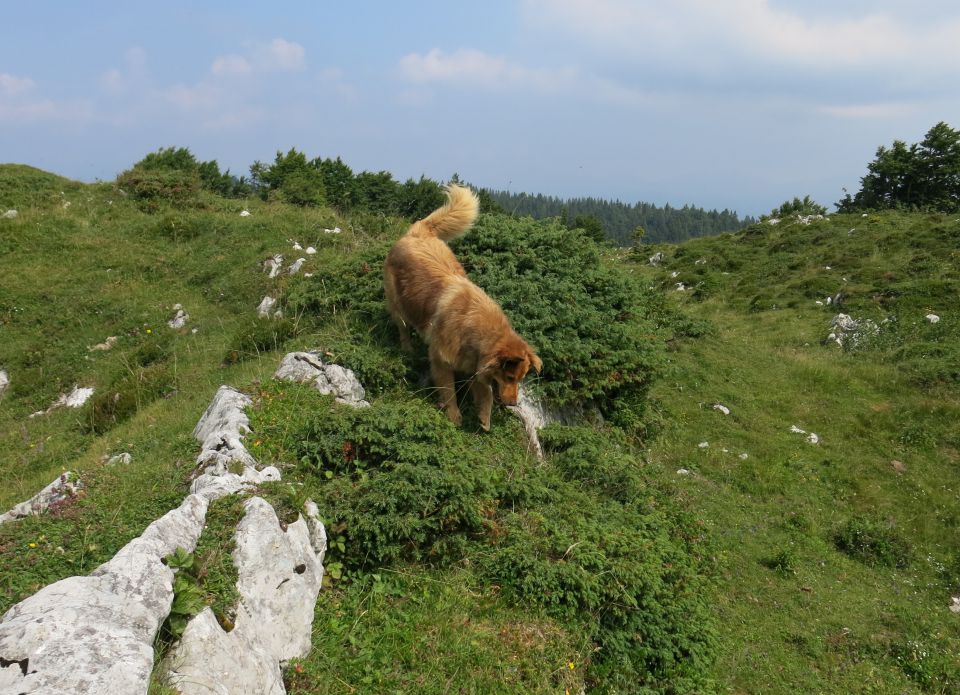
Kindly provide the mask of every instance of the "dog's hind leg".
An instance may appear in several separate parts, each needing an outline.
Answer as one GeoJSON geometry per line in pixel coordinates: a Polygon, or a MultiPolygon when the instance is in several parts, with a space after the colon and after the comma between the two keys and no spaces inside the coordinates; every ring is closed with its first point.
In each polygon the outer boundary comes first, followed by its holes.
{"type": "Polygon", "coordinates": [[[489,432],[491,425],[491,418],[493,402],[493,394],[491,384],[482,381],[478,378],[474,378],[471,384],[471,390],[477,409],[481,426],[483,430],[489,432]]]}
{"type": "Polygon", "coordinates": [[[462,416],[457,401],[455,387],[455,375],[453,370],[442,361],[436,358],[431,350],[430,360],[431,372],[434,383],[440,394],[442,407],[451,421],[459,427],[462,423],[462,416]]]}
{"type": "Polygon", "coordinates": [[[385,271],[384,282],[384,288],[387,307],[392,319],[397,326],[402,350],[407,353],[412,353],[412,347],[410,331],[399,309],[398,296],[398,291],[395,278],[388,265],[385,271]]]}

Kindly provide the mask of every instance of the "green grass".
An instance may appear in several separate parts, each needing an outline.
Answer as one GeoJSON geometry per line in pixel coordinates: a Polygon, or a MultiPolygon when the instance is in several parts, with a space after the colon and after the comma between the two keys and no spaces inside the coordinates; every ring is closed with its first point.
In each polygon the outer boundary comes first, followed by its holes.
{"type": "Polygon", "coordinates": [[[439,695],[443,693],[579,693],[584,684],[583,676],[593,651],[590,642],[547,617],[518,611],[502,601],[495,588],[485,587],[467,570],[431,571],[416,567],[403,566],[380,572],[342,588],[322,592],[315,612],[313,653],[287,668],[286,683],[290,695],[303,695],[320,691],[332,693],[387,693],[410,692],[439,695]]]}
{"type": "Polygon", "coordinates": [[[675,486],[708,523],[722,560],[717,599],[720,650],[712,677],[732,693],[955,692],[960,682],[960,628],[947,608],[960,585],[956,537],[958,531],[956,422],[960,421],[960,400],[950,383],[921,391],[893,364],[819,343],[824,324],[819,312],[790,310],[749,313],[718,299],[698,301],[676,294],[687,310],[717,326],[709,338],[684,343],[671,355],[672,369],[653,389],[661,432],[650,445],[649,461],[668,474],[685,467],[691,476],[675,476],[675,486]],[[819,434],[821,443],[813,446],[789,430],[791,424],[819,434]],[[731,408],[729,417],[712,408],[717,402],[731,408]],[[903,461],[907,472],[899,473],[890,462],[903,461]]]}
{"type": "MultiPolygon", "coordinates": [[[[186,495],[198,447],[189,434],[221,382],[254,395],[252,453],[284,471],[284,482],[260,490],[291,521],[309,496],[319,502],[330,539],[326,582],[315,612],[314,651],[286,671],[289,692],[506,692],[953,693],[960,688],[960,625],[947,607],[960,590],[958,493],[960,486],[960,323],[954,309],[960,281],[960,220],[924,214],[835,215],[807,226],[792,221],[630,254],[562,249],[577,239],[548,225],[486,216],[457,249],[472,275],[503,303],[516,324],[550,357],[540,388],[563,397],[579,394],[601,400],[608,425],[544,430],[545,463],[528,456],[519,423],[498,407],[491,434],[453,427],[431,406],[431,388],[419,385],[426,360],[401,354],[382,303],[380,263],[404,220],[197,194],[175,209],[162,202],[142,207],[109,184],[82,185],[18,164],[0,166],[0,209],[17,208],[20,216],[0,224],[0,363],[12,380],[0,406],[0,509],[28,498],[66,469],[79,472],[85,491],[53,512],[0,526],[0,611],[59,578],[90,572],[186,495]],[[374,405],[365,411],[348,410],[304,387],[270,381],[283,351],[314,348],[359,374],[374,405]],[[823,342],[837,308],[815,303],[842,292],[841,312],[878,322],[880,333],[852,350],[823,342]],[[266,278],[261,261],[277,252],[294,261],[289,239],[318,248],[301,271],[315,276],[266,278]],[[98,389],[88,406],[29,419],[76,383],[98,389]],[[257,320],[254,308],[265,294],[282,295],[284,322],[257,320]],[[166,328],[175,302],[192,317],[182,332],[166,328]],[[131,452],[131,465],[106,467],[106,455],[131,452]],[[818,446],[790,430],[792,424],[820,436],[818,446]],[[589,261],[590,271],[561,269],[573,258],[589,261]],[[645,264],[656,249],[667,257],[659,269],[645,264]],[[87,349],[117,335],[109,352],[87,349]]],[[[196,553],[205,591],[226,621],[235,598],[229,553],[240,498],[215,504],[196,553]]]]}

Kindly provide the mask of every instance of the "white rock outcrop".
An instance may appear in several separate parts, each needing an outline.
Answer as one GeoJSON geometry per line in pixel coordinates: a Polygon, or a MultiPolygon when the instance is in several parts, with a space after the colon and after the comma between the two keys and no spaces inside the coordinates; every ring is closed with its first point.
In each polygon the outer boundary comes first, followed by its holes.
{"type": "Polygon", "coordinates": [[[88,348],[89,351],[107,351],[113,348],[117,342],[118,338],[117,336],[108,336],[104,342],[95,345],[88,348]]]}
{"type": "Polygon", "coordinates": [[[173,598],[173,571],[161,561],[179,547],[192,552],[201,533],[208,502],[202,496],[190,495],[181,505],[148,526],[142,535],[126,545],[109,561],[88,576],[67,578],[50,585],[11,608],[0,621],[0,693],[146,693],[154,661],[153,640],[162,622],[169,612],[173,598]]]}
{"type": "Polygon", "coordinates": [[[271,315],[276,316],[281,313],[278,311],[271,314],[275,305],[277,304],[277,299],[269,296],[265,296],[257,308],[258,316],[261,318],[270,318],[271,315]]]}
{"type": "Polygon", "coordinates": [[[296,260],[288,269],[288,274],[292,276],[298,273],[305,262],[306,258],[301,257],[296,260]]]}
{"type": "MultiPolygon", "coordinates": [[[[865,341],[879,332],[879,328],[876,323],[869,319],[856,320],[848,315],[841,313],[834,316],[831,323],[832,331],[826,338],[827,342],[835,342],[842,347],[855,348],[865,341]]],[[[836,303],[835,297],[832,303],[836,303]]]]}
{"type": "Polygon", "coordinates": [[[365,390],[353,372],[339,365],[324,363],[318,354],[313,352],[296,352],[285,355],[273,378],[300,383],[313,383],[319,392],[326,395],[334,395],[337,402],[356,407],[366,407],[370,405],[365,399],[365,390]]]}
{"type": "Polygon", "coordinates": [[[33,413],[28,417],[32,418],[42,416],[61,408],[65,407],[72,408],[81,408],[92,396],[95,390],[91,387],[83,387],[75,386],[69,394],[61,394],[55,402],[46,410],[33,413]]]}
{"type": "Polygon", "coordinates": [[[580,407],[555,408],[541,398],[531,395],[522,385],[518,391],[518,402],[516,406],[507,406],[507,409],[520,419],[523,424],[530,448],[538,459],[543,460],[544,454],[538,435],[539,430],[550,424],[559,424],[570,425],[583,422],[587,420],[602,420],[602,416],[597,412],[587,413],[580,407]]]}
{"type": "Polygon", "coordinates": [[[648,258],[649,265],[656,267],[660,265],[664,260],[664,254],[661,252],[659,252],[648,258]]]}
{"type": "Polygon", "coordinates": [[[310,651],[314,606],[322,583],[325,543],[317,548],[313,543],[310,522],[302,516],[283,530],[273,508],[261,498],[253,497],[245,503],[246,514],[237,529],[234,562],[237,569],[240,600],[233,630],[225,633],[208,608],[190,621],[179,644],[172,650],[167,660],[167,682],[184,695],[208,695],[213,692],[228,695],[284,694],[281,665],[292,658],[306,655],[310,651]]]}
{"type": "Polygon", "coordinates": [[[273,278],[277,276],[281,269],[283,261],[283,256],[278,254],[264,261],[263,265],[264,271],[268,273],[268,278],[273,278]]]}
{"type": "Polygon", "coordinates": [[[197,458],[198,469],[203,471],[191,484],[190,493],[203,495],[210,499],[255,487],[264,482],[280,480],[280,471],[271,465],[258,471],[256,460],[245,447],[242,438],[251,431],[245,408],[253,403],[251,398],[226,385],[220,387],[192,433],[201,444],[201,451],[197,458]]]}
{"type": "Polygon", "coordinates": [[[72,472],[66,471],[30,499],[18,504],[0,516],[0,524],[28,516],[40,514],[63,501],[74,498],[83,486],[72,472]]]}
{"type": "Polygon", "coordinates": [[[166,323],[172,329],[178,329],[183,328],[186,323],[189,319],[189,315],[185,311],[182,305],[178,303],[174,305],[173,310],[175,313],[173,317],[166,323]]]}

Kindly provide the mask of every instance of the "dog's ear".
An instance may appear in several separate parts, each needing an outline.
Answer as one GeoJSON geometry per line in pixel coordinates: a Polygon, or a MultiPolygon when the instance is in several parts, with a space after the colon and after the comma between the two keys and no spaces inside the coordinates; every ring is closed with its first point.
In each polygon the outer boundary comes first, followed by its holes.
{"type": "Polygon", "coordinates": [[[542,360],[531,350],[528,354],[528,358],[534,371],[539,375],[541,373],[543,365],[542,360]]]}

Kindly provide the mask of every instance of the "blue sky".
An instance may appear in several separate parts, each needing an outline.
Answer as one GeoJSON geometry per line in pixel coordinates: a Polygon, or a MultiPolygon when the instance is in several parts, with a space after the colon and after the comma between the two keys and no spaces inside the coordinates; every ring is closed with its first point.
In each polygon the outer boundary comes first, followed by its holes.
{"type": "Polygon", "coordinates": [[[402,179],[423,174],[444,181],[455,172],[476,185],[520,191],[733,209],[744,215],[765,213],[789,197],[808,195],[828,206],[842,197],[842,187],[855,190],[878,146],[900,139],[915,143],[939,120],[960,128],[960,4],[942,1],[710,0],[488,0],[482,3],[416,2],[114,2],[8,2],[3,2],[0,48],[0,162],[23,162],[80,180],[108,179],[161,146],[182,146],[239,174],[293,146],[311,156],[340,156],[356,170],[389,170],[402,179]]]}

